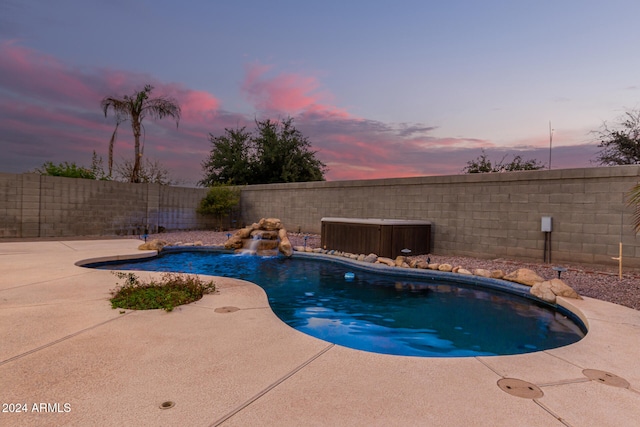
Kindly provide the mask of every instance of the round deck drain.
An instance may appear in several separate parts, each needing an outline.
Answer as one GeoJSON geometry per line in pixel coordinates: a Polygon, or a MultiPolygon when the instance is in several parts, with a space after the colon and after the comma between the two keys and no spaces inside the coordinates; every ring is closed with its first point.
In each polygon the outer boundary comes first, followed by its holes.
{"type": "Polygon", "coordinates": [[[586,369],[582,371],[584,375],[591,380],[594,381],[611,386],[623,388],[630,388],[630,383],[624,379],[614,374],[605,371],[590,369],[586,369]]]}
{"type": "Polygon", "coordinates": [[[497,381],[497,385],[498,383],[499,388],[507,393],[517,397],[532,399],[541,398],[544,394],[540,388],[534,384],[522,380],[511,378],[504,378],[497,381]]]}
{"type": "Polygon", "coordinates": [[[175,402],[171,401],[166,401],[162,403],[161,403],[159,407],[161,409],[169,409],[175,406],[175,402]]]}
{"type": "Polygon", "coordinates": [[[238,307],[228,306],[224,306],[226,307],[220,307],[215,309],[214,311],[217,313],[231,313],[240,310],[238,307]]]}

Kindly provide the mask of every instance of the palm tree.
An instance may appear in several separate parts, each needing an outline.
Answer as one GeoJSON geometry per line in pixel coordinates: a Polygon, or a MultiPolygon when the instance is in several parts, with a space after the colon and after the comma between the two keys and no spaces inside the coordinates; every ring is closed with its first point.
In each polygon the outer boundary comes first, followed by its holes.
{"type": "Polygon", "coordinates": [[[140,137],[144,128],[141,121],[149,114],[152,118],[161,119],[169,115],[176,120],[176,126],[178,126],[181,112],[181,108],[174,99],[162,97],[154,98],[148,98],[153,88],[151,85],[146,85],[142,91],[135,92],[132,96],[126,95],[122,98],[106,97],[100,102],[106,118],[109,110],[112,109],[116,118],[116,126],[109,143],[109,176],[112,172],[113,160],[113,148],[117,135],[119,125],[130,119],[133,132],[135,144],[135,151],[134,166],[131,173],[130,182],[140,182],[141,159],[143,154],[143,149],[140,148],[140,137]]]}
{"type": "Polygon", "coordinates": [[[629,193],[629,200],[628,202],[629,206],[633,206],[635,208],[633,218],[634,222],[634,226],[636,233],[640,233],[640,182],[633,187],[629,193]]]}

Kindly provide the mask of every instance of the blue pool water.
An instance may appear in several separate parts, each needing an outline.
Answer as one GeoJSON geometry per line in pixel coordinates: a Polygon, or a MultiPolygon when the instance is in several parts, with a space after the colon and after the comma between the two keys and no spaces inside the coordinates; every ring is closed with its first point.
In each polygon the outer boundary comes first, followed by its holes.
{"type": "Polygon", "coordinates": [[[520,354],[568,345],[581,339],[585,334],[582,327],[564,314],[549,307],[517,295],[484,288],[463,286],[450,281],[408,278],[357,269],[340,263],[304,258],[242,256],[203,251],[167,253],[146,261],[100,264],[95,267],[106,269],[186,272],[238,278],[258,284],[266,291],[271,306],[276,315],[290,326],[315,337],[347,347],[386,354],[431,357],[463,357],[470,356],[520,354]],[[354,273],[354,279],[345,279],[345,273],[354,273]]]}

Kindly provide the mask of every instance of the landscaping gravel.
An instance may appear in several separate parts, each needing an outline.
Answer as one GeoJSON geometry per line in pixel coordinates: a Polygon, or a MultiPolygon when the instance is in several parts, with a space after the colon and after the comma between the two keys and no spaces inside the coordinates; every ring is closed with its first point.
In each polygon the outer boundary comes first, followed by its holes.
{"type": "MultiPolygon", "coordinates": [[[[446,263],[454,266],[460,266],[471,271],[478,268],[490,270],[502,270],[506,273],[522,268],[529,268],[545,279],[557,278],[557,272],[551,268],[558,265],[568,270],[561,273],[561,279],[581,295],[615,303],[635,309],[640,311],[640,272],[636,270],[624,272],[622,279],[618,278],[618,268],[613,266],[588,265],[563,263],[549,264],[502,259],[485,259],[466,257],[434,255],[411,257],[426,260],[428,256],[432,263],[446,263]]],[[[222,245],[227,239],[227,232],[199,231],[181,231],[149,235],[148,239],[162,239],[172,244],[202,242],[204,246],[215,245],[222,245]]],[[[306,246],[313,248],[320,248],[320,236],[313,234],[288,233],[292,246],[303,246],[307,235],[306,246]]]]}

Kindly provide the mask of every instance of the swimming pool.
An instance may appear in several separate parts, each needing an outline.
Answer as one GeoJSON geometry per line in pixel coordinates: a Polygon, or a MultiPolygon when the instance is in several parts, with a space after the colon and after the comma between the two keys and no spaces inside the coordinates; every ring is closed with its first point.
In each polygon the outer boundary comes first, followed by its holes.
{"type": "Polygon", "coordinates": [[[204,251],[179,251],[140,261],[102,263],[88,266],[105,269],[185,272],[237,278],[256,283],[266,291],[271,306],[276,315],[291,327],[318,338],[337,344],[361,350],[396,355],[431,357],[462,357],[527,353],[572,344],[585,336],[585,327],[571,314],[519,295],[462,283],[440,277],[407,277],[391,271],[370,271],[341,263],[302,257],[256,257],[204,251]],[[354,273],[353,279],[344,278],[346,273],[354,273]]]}

